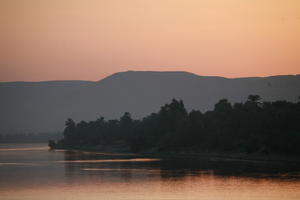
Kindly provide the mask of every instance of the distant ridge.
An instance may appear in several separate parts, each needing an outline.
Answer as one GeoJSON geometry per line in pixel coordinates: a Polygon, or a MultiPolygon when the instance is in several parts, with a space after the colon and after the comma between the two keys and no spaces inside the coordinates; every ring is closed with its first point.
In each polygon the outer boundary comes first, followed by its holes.
{"type": "Polygon", "coordinates": [[[265,77],[228,78],[213,76],[200,76],[192,73],[181,71],[167,71],[163,72],[151,71],[128,71],[124,72],[118,72],[98,81],[56,81],[34,82],[10,82],[0,83],[0,133],[47,132],[61,131],[64,127],[64,122],[69,116],[76,121],[83,120],[93,120],[101,116],[103,116],[109,119],[121,116],[123,112],[131,112],[134,118],[140,118],[145,116],[152,112],[158,111],[161,105],[170,102],[172,98],[182,99],[189,110],[194,109],[199,109],[205,111],[212,109],[214,104],[221,98],[226,98],[232,102],[243,102],[249,94],[258,94],[266,101],[282,100],[297,101],[300,94],[300,75],[284,75],[265,77]]]}

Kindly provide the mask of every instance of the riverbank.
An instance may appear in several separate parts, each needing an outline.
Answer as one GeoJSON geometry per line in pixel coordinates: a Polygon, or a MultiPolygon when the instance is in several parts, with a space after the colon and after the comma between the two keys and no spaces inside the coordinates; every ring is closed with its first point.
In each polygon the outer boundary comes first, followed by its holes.
{"type": "Polygon", "coordinates": [[[267,154],[257,154],[259,153],[253,154],[242,153],[224,152],[207,152],[183,151],[171,152],[163,151],[165,152],[155,151],[155,150],[136,153],[131,152],[127,146],[123,145],[114,145],[110,146],[98,145],[100,146],[95,146],[75,148],[52,148],[55,149],[61,149],[71,151],[89,152],[111,154],[116,154],[123,155],[129,157],[134,157],[143,158],[145,157],[150,158],[173,159],[179,158],[184,159],[204,159],[236,161],[251,162],[275,162],[300,164],[300,156],[289,155],[267,154]]]}

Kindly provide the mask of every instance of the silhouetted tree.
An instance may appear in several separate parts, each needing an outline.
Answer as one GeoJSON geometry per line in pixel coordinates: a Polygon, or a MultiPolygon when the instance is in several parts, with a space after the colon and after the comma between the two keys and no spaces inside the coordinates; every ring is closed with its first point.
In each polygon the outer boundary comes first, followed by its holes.
{"type": "Polygon", "coordinates": [[[214,109],[204,113],[194,110],[188,113],[182,101],[174,99],[168,104],[163,105],[158,113],[153,113],[141,120],[134,120],[127,111],[121,116],[119,120],[106,120],[102,117],[94,121],[75,123],[72,119],[68,119],[65,124],[64,138],[56,143],[53,141],[49,141],[50,148],[80,148],[93,147],[99,145],[109,145],[120,144],[127,145],[130,150],[134,152],[147,151],[185,151],[189,150],[220,152],[268,153],[289,154],[295,154],[300,155],[300,102],[294,103],[285,101],[265,102],[261,102],[261,97],[258,95],[249,95],[247,101],[243,103],[236,103],[232,105],[227,99],[222,99],[216,103],[214,109]]]}

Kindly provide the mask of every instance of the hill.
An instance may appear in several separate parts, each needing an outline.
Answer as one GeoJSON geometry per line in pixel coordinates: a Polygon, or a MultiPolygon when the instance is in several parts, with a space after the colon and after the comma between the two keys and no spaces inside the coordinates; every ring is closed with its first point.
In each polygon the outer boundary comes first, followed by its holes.
{"type": "Polygon", "coordinates": [[[45,132],[52,132],[61,131],[64,127],[64,121],[70,117],[76,121],[83,120],[93,120],[103,115],[106,119],[117,118],[127,111],[131,113],[134,118],[141,118],[153,112],[157,112],[163,104],[170,102],[171,98],[182,99],[188,110],[195,109],[205,111],[212,109],[214,104],[220,99],[226,98],[231,102],[244,102],[249,94],[259,94],[265,101],[287,100],[295,103],[300,95],[300,75],[291,75],[264,77],[235,78],[233,79],[218,77],[199,76],[188,72],[163,72],[141,71],[129,71],[114,74],[96,82],[86,81],[59,81],[37,82],[22,82],[0,83],[0,133],[45,132]]]}

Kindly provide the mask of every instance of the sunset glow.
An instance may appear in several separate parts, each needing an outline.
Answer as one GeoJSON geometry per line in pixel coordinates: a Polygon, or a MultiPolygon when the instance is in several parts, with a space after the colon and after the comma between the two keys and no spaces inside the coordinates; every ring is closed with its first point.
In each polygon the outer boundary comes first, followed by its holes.
{"type": "Polygon", "coordinates": [[[204,1],[194,0],[26,0],[0,0],[0,81],[30,81],[75,79],[86,80],[98,80],[106,76],[119,71],[134,70],[187,71],[202,75],[210,75],[230,77],[261,76],[284,74],[300,74],[300,0],[208,0],[204,1]]]}

